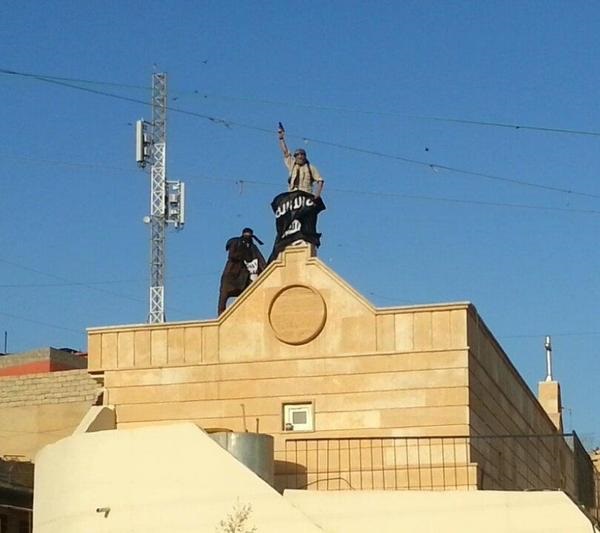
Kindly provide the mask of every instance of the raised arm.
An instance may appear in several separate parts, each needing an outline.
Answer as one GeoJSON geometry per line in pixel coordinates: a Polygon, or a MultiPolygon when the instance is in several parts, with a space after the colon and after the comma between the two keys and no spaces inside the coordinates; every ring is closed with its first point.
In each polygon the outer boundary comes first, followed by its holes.
{"type": "Polygon", "coordinates": [[[284,157],[289,157],[290,153],[285,140],[285,131],[283,128],[279,127],[278,129],[278,133],[279,145],[284,157]]]}

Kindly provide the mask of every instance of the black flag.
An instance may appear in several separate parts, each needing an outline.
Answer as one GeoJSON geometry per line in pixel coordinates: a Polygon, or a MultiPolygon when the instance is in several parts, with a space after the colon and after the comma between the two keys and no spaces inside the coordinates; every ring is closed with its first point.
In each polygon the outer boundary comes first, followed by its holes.
{"type": "Polygon", "coordinates": [[[296,241],[301,240],[311,243],[319,247],[321,234],[317,232],[317,215],[326,208],[321,198],[305,192],[298,190],[279,194],[272,201],[271,206],[275,215],[277,234],[269,262],[273,261],[286,247],[296,241]]]}

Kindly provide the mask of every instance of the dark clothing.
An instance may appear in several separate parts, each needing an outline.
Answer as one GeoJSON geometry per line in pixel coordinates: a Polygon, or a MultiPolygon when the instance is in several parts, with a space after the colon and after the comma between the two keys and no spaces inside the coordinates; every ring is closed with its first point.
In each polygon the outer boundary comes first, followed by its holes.
{"type": "Polygon", "coordinates": [[[220,314],[225,310],[228,297],[239,296],[248,285],[252,282],[251,275],[246,263],[250,263],[256,259],[257,261],[257,269],[256,274],[260,274],[264,269],[266,265],[265,259],[259,249],[252,241],[252,239],[246,241],[241,237],[235,237],[228,240],[225,248],[228,253],[228,259],[222,274],[221,279],[218,312],[220,314]]]}
{"type": "Polygon", "coordinates": [[[272,201],[271,206],[275,216],[277,233],[272,253],[269,259],[269,263],[277,258],[279,254],[288,246],[297,241],[304,241],[319,247],[321,234],[317,232],[317,222],[318,214],[326,208],[322,199],[304,191],[293,191],[277,195],[272,201]]]}

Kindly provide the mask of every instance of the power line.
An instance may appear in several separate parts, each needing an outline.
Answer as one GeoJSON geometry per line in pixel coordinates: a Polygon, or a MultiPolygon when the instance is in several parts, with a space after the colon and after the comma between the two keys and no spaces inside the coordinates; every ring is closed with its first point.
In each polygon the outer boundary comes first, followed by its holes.
{"type": "MultiPolygon", "coordinates": [[[[433,170],[440,170],[498,181],[572,195],[594,198],[600,198],[600,195],[564,188],[551,186],[513,178],[440,164],[369,149],[362,148],[316,138],[295,135],[291,136],[314,143],[363,154],[400,161],[410,164],[427,167],[433,170]]],[[[50,78],[34,74],[18,72],[4,69],[0,69],[0,73],[25,77],[70,88],[134,103],[149,106],[148,102],[138,99],[76,85],[64,81],[60,78],[50,78]]],[[[228,128],[235,127],[257,131],[271,135],[274,133],[272,129],[246,124],[170,106],[166,106],[170,111],[198,118],[222,125],[228,128]]]]}
{"type": "MultiPolygon", "coordinates": [[[[75,286],[82,287],[118,298],[125,299],[140,303],[145,303],[144,300],[97,287],[92,284],[85,282],[72,282],[71,280],[30,267],[8,260],[0,258],[0,262],[28,271],[46,276],[61,281],[66,286],[75,286]]],[[[179,308],[171,306],[168,306],[168,310],[182,313],[186,313],[188,312],[179,308]]]]}
{"type": "Polygon", "coordinates": [[[11,284],[1,284],[0,288],[41,288],[64,287],[98,285],[112,284],[129,283],[139,283],[143,281],[138,279],[132,280],[98,281],[76,282],[52,283],[33,283],[11,284]]]}
{"type": "MultiPolygon", "coordinates": [[[[471,205],[521,209],[545,211],[566,212],[600,215],[600,211],[588,209],[568,208],[553,207],[528,204],[518,204],[499,202],[495,202],[475,200],[469,200],[446,197],[440,197],[399,193],[370,191],[365,191],[360,194],[384,197],[393,197],[429,201],[443,202],[447,203],[471,205]]],[[[331,189],[340,192],[356,194],[356,191],[343,189],[331,189]]]]}
{"type": "MultiPolygon", "coordinates": [[[[411,195],[402,193],[355,190],[328,187],[328,190],[349,194],[378,196],[383,197],[393,197],[429,201],[456,203],[468,205],[483,205],[499,207],[527,209],[588,214],[600,214],[600,211],[589,209],[567,208],[522,204],[516,204],[497,202],[490,202],[478,200],[469,200],[444,197],[436,197],[421,195],[411,195]]],[[[3,154],[2,158],[9,158],[22,159],[49,164],[104,169],[109,169],[129,172],[129,168],[92,163],[75,162],[56,160],[41,159],[3,154]]],[[[201,180],[217,182],[227,182],[239,185],[250,184],[262,186],[278,186],[278,182],[241,178],[233,179],[194,175],[188,175],[181,177],[188,180],[201,180]]],[[[433,169],[437,168],[450,169],[450,167],[440,167],[432,165],[428,165],[433,169]]]]}
{"type": "Polygon", "coordinates": [[[600,132],[585,130],[579,130],[562,128],[544,127],[527,125],[496,122],[479,121],[444,117],[423,117],[415,116],[415,118],[421,118],[434,121],[472,125],[484,126],[500,128],[504,128],[520,130],[526,130],[555,133],[580,135],[589,136],[600,137],[600,132]]]}
{"type": "MultiPolygon", "coordinates": [[[[296,107],[321,111],[328,111],[379,116],[390,116],[451,123],[499,128],[567,134],[600,137],[599,131],[564,128],[536,126],[523,124],[464,119],[460,118],[404,113],[391,110],[383,111],[349,107],[314,104],[241,96],[235,96],[202,92],[198,90],[188,91],[180,91],[178,95],[207,98],[216,98],[231,101],[239,101],[291,107],[296,107]]],[[[142,90],[150,90],[149,86],[104,81],[45,75],[39,74],[35,75],[0,69],[2,73],[35,77],[50,81],[77,83],[82,83],[93,85],[142,90]]],[[[180,96],[175,96],[172,100],[177,100],[180,96]]]]}
{"type": "MultiPolygon", "coordinates": [[[[418,195],[392,192],[374,191],[368,191],[327,187],[328,191],[365,196],[372,196],[388,198],[396,198],[429,201],[459,204],[521,209],[576,213],[585,214],[600,215],[600,211],[591,209],[567,208],[527,204],[519,204],[498,202],[494,202],[479,200],[470,200],[455,198],[436,196],[418,195]]],[[[235,184],[251,184],[265,186],[277,185],[277,182],[272,182],[259,180],[222,178],[203,176],[186,176],[186,179],[201,179],[210,181],[234,183],[235,184]]]]}
{"type": "Polygon", "coordinates": [[[130,173],[132,172],[132,168],[121,167],[110,165],[95,163],[78,162],[43,158],[36,158],[28,156],[11,154],[2,154],[2,159],[12,159],[20,161],[25,161],[50,165],[65,166],[80,168],[95,168],[103,170],[109,170],[122,171],[130,173]]]}
{"type": "Polygon", "coordinates": [[[434,171],[441,170],[484,178],[490,180],[501,181],[523,186],[580,196],[595,198],[600,198],[600,195],[583,192],[579,192],[574,190],[544,185],[532,182],[485,173],[463,169],[459,168],[405,157],[372,150],[353,147],[333,142],[306,137],[305,140],[344,149],[396,160],[429,168],[434,171]]]}
{"type": "MultiPolygon", "coordinates": [[[[552,333],[552,338],[557,337],[567,337],[590,336],[596,336],[600,335],[600,331],[595,332],[572,332],[556,333],[552,333]]],[[[498,335],[499,338],[507,339],[528,338],[537,338],[542,339],[548,334],[547,332],[543,334],[527,334],[505,335],[498,335]]]]}
{"type": "MultiPolygon", "coordinates": [[[[55,279],[64,283],[73,283],[71,280],[30,267],[11,261],[1,258],[0,257],[0,262],[28,271],[55,279]]],[[[76,283],[74,284],[91,290],[111,295],[112,296],[137,302],[143,302],[143,300],[127,295],[120,294],[85,283],[76,283]]]]}
{"type": "Polygon", "coordinates": [[[38,77],[47,80],[77,83],[84,83],[92,85],[109,86],[124,88],[138,89],[150,91],[152,87],[148,86],[103,81],[75,78],[41,74],[35,74],[25,73],[9,70],[0,69],[0,72],[8,74],[12,74],[31,77],[38,77]]]}
{"type": "MultiPolygon", "coordinates": [[[[97,285],[118,284],[141,283],[146,283],[146,280],[137,278],[135,279],[113,280],[95,281],[75,282],[53,283],[33,283],[11,284],[0,284],[0,288],[42,288],[63,287],[78,286],[97,285]]],[[[193,278],[218,274],[221,272],[215,271],[210,272],[205,272],[194,274],[167,277],[168,280],[182,279],[187,278],[193,278]]]]}
{"type": "Polygon", "coordinates": [[[68,328],[45,322],[33,319],[0,311],[0,315],[19,320],[56,329],[67,331],[79,334],[85,334],[85,330],[77,330],[70,328],[68,328]]]}
{"type": "MultiPolygon", "coordinates": [[[[522,204],[516,204],[475,200],[458,199],[445,197],[436,197],[420,195],[410,195],[402,193],[384,192],[343,189],[328,186],[327,190],[359,195],[371,195],[383,197],[395,197],[409,199],[444,202],[502,207],[578,213],[591,214],[600,214],[600,211],[589,209],[567,208],[522,204]]],[[[14,156],[7,156],[3,155],[2,157],[11,157],[50,164],[94,168],[102,169],[106,168],[123,171],[129,171],[126,167],[107,166],[102,164],[73,162],[57,160],[37,159],[28,157],[14,156]]],[[[238,185],[251,184],[265,186],[276,186],[280,183],[261,180],[255,180],[242,178],[232,179],[213,177],[188,175],[182,177],[189,180],[198,179],[217,182],[230,182],[238,185]]],[[[449,170],[452,167],[441,167],[429,165],[433,169],[440,168],[449,170]]],[[[561,192],[570,192],[565,190],[561,190],[561,192]]],[[[476,175],[482,175],[477,172],[476,175]]]]}
{"type": "MultiPolygon", "coordinates": [[[[94,94],[151,107],[153,103],[139,99],[77,85],[64,81],[60,81],[60,78],[50,78],[35,74],[29,73],[24,73],[0,68],[0,73],[34,79],[40,81],[94,94]]],[[[166,106],[166,110],[195,117],[210,121],[216,124],[221,124],[227,127],[236,126],[242,128],[250,129],[271,134],[274,132],[270,129],[247,125],[212,116],[178,108],[166,106]]]]}
{"type": "Polygon", "coordinates": [[[225,95],[205,93],[196,90],[192,91],[179,92],[180,95],[191,95],[205,98],[216,98],[225,100],[251,102],[269,105],[274,105],[294,107],[323,111],[327,111],[378,116],[393,116],[401,118],[405,118],[452,123],[500,128],[546,132],[600,137],[600,132],[589,130],[534,126],[530,125],[465,119],[457,118],[411,114],[394,111],[383,111],[337,106],[319,105],[251,97],[225,95]]]}

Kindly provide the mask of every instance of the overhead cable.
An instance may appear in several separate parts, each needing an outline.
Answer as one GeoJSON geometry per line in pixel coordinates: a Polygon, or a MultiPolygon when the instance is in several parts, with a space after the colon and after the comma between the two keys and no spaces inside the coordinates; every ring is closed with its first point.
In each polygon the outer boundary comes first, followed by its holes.
{"type": "MultiPolygon", "coordinates": [[[[205,98],[214,98],[232,101],[238,101],[258,103],[268,105],[275,105],[318,110],[378,116],[395,116],[405,118],[490,127],[578,135],[600,137],[600,131],[538,126],[494,121],[475,120],[459,118],[405,113],[392,110],[383,111],[348,107],[285,101],[279,100],[241,96],[235,96],[202,92],[198,90],[179,91],[179,94],[171,100],[175,100],[182,96],[195,96],[205,98]]],[[[38,75],[22,73],[5,69],[0,69],[1,73],[35,77],[47,81],[55,81],[115,87],[150,91],[151,87],[147,86],[114,82],[37,74],[38,75]]]]}
{"type": "Polygon", "coordinates": [[[33,319],[0,311],[0,315],[10,318],[28,322],[56,329],[67,331],[74,333],[81,334],[85,334],[85,330],[77,330],[45,322],[33,319]]]}
{"type": "MultiPolygon", "coordinates": [[[[450,172],[510,183],[517,185],[591,198],[600,198],[600,195],[560,187],[556,187],[512,178],[504,177],[499,175],[463,169],[458,167],[435,163],[374,150],[362,148],[316,138],[296,135],[290,135],[302,140],[364,154],[401,161],[407,163],[429,168],[433,170],[444,170],[450,172]]],[[[31,78],[41,81],[91,93],[147,106],[152,104],[143,100],[80,86],[64,81],[58,78],[50,78],[34,74],[24,73],[0,68],[0,73],[31,78]]],[[[230,128],[235,127],[257,131],[271,135],[274,133],[272,129],[246,124],[231,120],[212,116],[167,105],[167,109],[173,112],[195,117],[230,128]]]]}
{"type": "MultiPolygon", "coordinates": [[[[483,201],[485,200],[470,200],[438,196],[416,195],[403,193],[363,190],[347,189],[332,187],[328,187],[327,190],[337,192],[365,196],[369,196],[410,199],[472,205],[476,205],[511,208],[547,211],[568,212],[585,214],[600,215],[600,211],[591,209],[567,208],[549,206],[483,201]]],[[[199,179],[219,182],[219,181],[237,184],[241,182],[245,184],[266,185],[270,186],[278,184],[273,182],[259,180],[223,178],[200,176],[186,176],[186,179],[199,179]]]]}
{"type": "Polygon", "coordinates": [[[404,118],[481,126],[535,131],[600,137],[600,132],[591,130],[584,130],[563,128],[535,126],[522,124],[497,122],[456,118],[405,113],[394,111],[382,111],[348,107],[312,104],[257,98],[206,93],[195,90],[178,93],[182,95],[191,95],[205,98],[213,98],[236,101],[252,102],[269,105],[296,107],[321,111],[329,111],[377,116],[393,116],[404,118]]]}
{"type": "MultiPolygon", "coordinates": [[[[138,278],[136,279],[110,280],[100,281],[71,282],[55,283],[26,283],[4,284],[0,284],[0,288],[46,288],[79,286],[102,285],[119,284],[146,283],[146,281],[138,278]]],[[[210,272],[204,272],[193,274],[174,276],[168,276],[166,280],[172,280],[216,275],[220,273],[219,271],[214,271],[210,272]]]]}
{"type": "MultiPolygon", "coordinates": [[[[369,195],[383,197],[394,197],[429,201],[459,203],[467,205],[486,205],[498,207],[515,208],[578,213],[595,215],[600,214],[598,210],[537,205],[505,203],[497,202],[489,202],[481,200],[470,200],[451,198],[438,196],[410,195],[403,193],[380,191],[343,189],[328,186],[328,190],[357,195],[369,195]]],[[[40,159],[2,154],[2,158],[12,158],[40,162],[48,164],[72,166],[115,170],[127,172],[131,170],[125,167],[107,166],[102,164],[40,159]]],[[[189,175],[182,175],[182,179],[191,180],[199,180],[218,182],[226,182],[238,185],[246,184],[264,186],[278,186],[279,182],[238,178],[222,178],[211,176],[189,175]]]]}
{"type": "Polygon", "coordinates": [[[28,271],[55,279],[62,282],[71,284],[87,288],[91,290],[111,295],[112,296],[137,302],[143,302],[143,300],[131,296],[118,293],[101,288],[85,283],[74,283],[70,280],[66,278],[49,273],[30,267],[11,261],[1,258],[0,257],[0,262],[28,271]]]}

